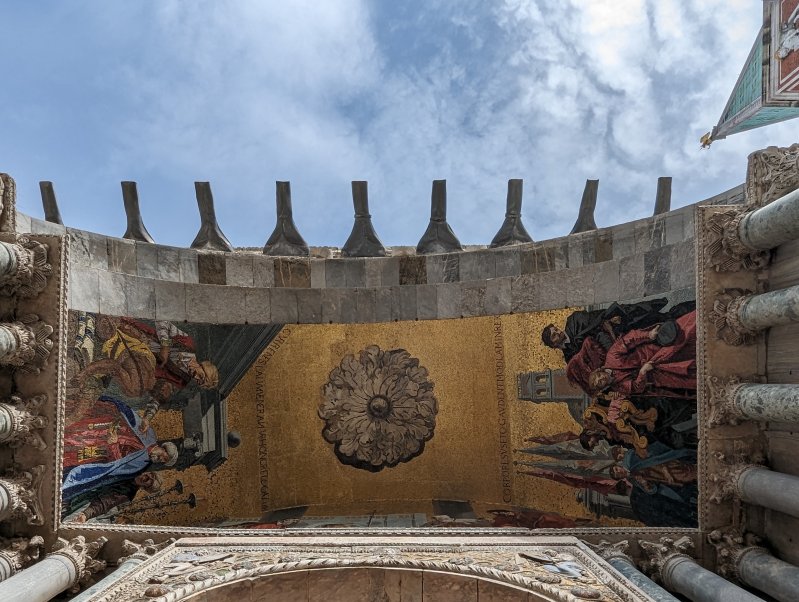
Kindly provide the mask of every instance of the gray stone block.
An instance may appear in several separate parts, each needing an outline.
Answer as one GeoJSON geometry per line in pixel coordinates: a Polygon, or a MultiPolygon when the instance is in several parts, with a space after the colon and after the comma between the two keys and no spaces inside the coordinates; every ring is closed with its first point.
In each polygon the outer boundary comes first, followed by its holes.
{"type": "Polygon", "coordinates": [[[459,267],[460,273],[460,278],[462,282],[487,280],[495,277],[495,265],[494,252],[489,250],[481,250],[479,251],[466,251],[460,255],[460,263],[459,267]]]}
{"type": "Polygon", "coordinates": [[[486,315],[498,315],[510,313],[511,309],[511,278],[495,278],[487,281],[484,303],[486,315]]]}
{"type": "Polygon", "coordinates": [[[598,263],[593,266],[593,275],[594,303],[610,303],[619,300],[620,274],[620,269],[619,262],[615,261],[605,261],[607,262],[598,263]]]}
{"type": "Polygon", "coordinates": [[[200,284],[206,284],[225,285],[227,281],[226,278],[226,262],[224,253],[207,251],[198,253],[198,279],[200,284]]]}
{"type": "Polygon", "coordinates": [[[461,318],[462,291],[460,283],[444,283],[436,285],[437,289],[437,315],[439,319],[454,318],[461,318]]]}
{"type": "Polygon", "coordinates": [[[32,218],[26,214],[17,211],[16,216],[16,232],[21,233],[32,233],[32,218]]]}
{"type": "Polygon", "coordinates": [[[253,285],[257,287],[275,287],[274,261],[272,257],[260,255],[253,255],[253,285]]]}
{"type": "Polygon", "coordinates": [[[400,286],[392,286],[392,319],[399,320],[416,320],[418,316],[417,313],[417,294],[415,286],[404,285],[400,286]]]}
{"type": "MultiPolygon", "coordinates": [[[[108,270],[108,251],[106,238],[100,235],[77,230],[69,230],[70,246],[69,254],[71,264],[94,268],[100,270],[108,270]]],[[[60,232],[39,232],[42,234],[64,234],[64,230],[60,232]]]]}
{"type": "Polygon", "coordinates": [[[453,282],[459,281],[459,254],[455,253],[450,254],[446,254],[430,255],[426,257],[427,283],[431,284],[453,282]]]}
{"type": "Polygon", "coordinates": [[[196,251],[192,249],[182,249],[179,251],[180,271],[180,280],[185,284],[199,283],[198,255],[196,251]]]}
{"type": "Polygon", "coordinates": [[[685,213],[683,223],[684,229],[683,236],[684,240],[690,240],[696,238],[695,225],[695,220],[696,208],[692,206],[687,209],[691,209],[685,213]]]}
{"type": "Polygon", "coordinates": [[[365,287],[365,260],[358,258],[352,258],[350,259],[345,259],[331,260],[343,263],[346,285],[349,288],[365,287]]]}
{"type": "Polygon", "coordinates": [[[248,287],[252,287],[254,284],[253,255],[248,253],[238,253],[234,252],[225,254],[226,264],[226,284],[235,286],[248,287]]]}
{"type": "Polygon", "coordinates": [[[569,235],[568,254],[568,267],[571,269],[582,267],[584,265],[583,252],[583,245],[580,235],[569,235]]]}
{"type": "Polygon", "coordinates": [[[684,216],[680,213],[675,213],[671,214],[666,214],[663,219],[665,222],[665,245],[671,245],[684,241],[684,216]]]}
{"type": "Polygon", "coordinates": [[[646,295],[651,295],[666,292],[671,288],[671,247],[660,247],[645,254],[644,259],[644,286],[646,295]]]}
{"type": "Polygon", "coordinates": [[[399,285],[405,285],[427,284],[426,256],[399,256],[399,285]]]}
{"type": "Polygon", "coordinates": [[[330,259],[325,261],[325,282],[327,288],[343,288],[347,286],[347,282],[345,266],[344,262],[342,260],[330,259]]]}
{"type": "Polygon", "coordinates": [[[126,291],[125,290],[126,275],[114,272],[102,271],[98,271],[99,285],[98,283],[99,299],[99,312],[106,315],[121,316],[126,315],[127,307],[126,291]]]}
{"type": "Polygon", "coordinates": [[[689,240],[670,247],[671,251],[670,268],[671,273],[670,286],[671,290],[696,286],[695,255],[695,241],[689,240]]]}
{"type": "Polygon", "coordinates": [[[353,289],[346,289],[341,298],[341,323],[355,323],[359,322],[357,299],[357,292],[353,289]]]}
{"type": "Polygon", "coordinates": [[[177,282],[180,281],[180,257],[179,253],[180,249],[172,247],[157,246],[158,270],[158,277],[163,280],[168,280],[177,282]]]}
{"type": "Polygon", "coordinates": [[[134,241],[114,238],[107,238],[108,269],[115,272],[133,275],[137,275],[136,245],[134,241]]]}
{"type": "Polygon", "coordinates": [[[539,278],[537,274],[526,274],[512,278],[511,285],[511,311],[515,313],[530,312],[538,310],[539,301],[539,278]]]}
{"type": "Polygon", "coordinates": [[[619,300],[633,300],[645,296],[644,255],[633,255],[619,260],[619,300]]]}
{"type": "Polygon", "coordinates": [[[219,324],[237,324],[242,323],[246,320],[245,293],[247,289],[239,287],[212,285],[186,285],[186,303],[187,321],[192,322],[219,324]]]}
{"type": "Polygon", "coordinates": [[[319,288],[317,289],[325,288],[326,284],[325,277],[325,270],[326,260],[322,259],[311,259],[310,263],[311,271],[311,288],[319,288]]]}
{"type": "Polygon", "coordinates": [[[380,264],[382,272],[381,275],[381,285],[384,287],[394,286],[399,285],[399,268],[400,262],[398,257],[387,257],[380,260],[380,264]]]}
{"type": "Polygon", "coordinates": [[[383,323],[385,322],[389,322],[393,319],[392,306],[392,287],[381,287],[376,289],[375,290],[375,321],[383,323]]]}
{"type": "Polygon", "coordinates": [[[539,274],[539,303],[541,309],[557,309],[566,307],[566,293],[567,281],[566,274],[569,272],[565,270],[559,270],[539,274]]]}
{"type": "Polygon", "coordinates": [[[267,288],[252,288],[246,290],[244,294],[245,298],[245,310],[248,323],[253,324],[266,324],[271,322],[271,290],[267,288]]]}
{"type": "Polygon", "coordinates": [[[155,312],[157,320],[182,321],[187,320],[186,301],[186,284],[181,282],[161,281],[155,281],[154,285],[155,295],[155,312]]]}
{"type": "Polygon", "coordinates": [[[418,319],[436,319],[438,310],[437,303],[437,285],[416,285],[416,311],[418,319]]]}
{"type": "Polygon", "coordinates": [[[366,258],[364,261],[364,286],[371,288],[375,288],[381,286],[382,278],[382,265],[381,267],[382,258],[366,258]]]}
{"type": "Polygon", "coordinates": [[[612,260],[614,251],[613,246],[613,239],[611,231],[608,228],[597,232],[594,238],[594,253],[593,262],[598,263],[612,260]]]}
{"type": "Polygon", "coordinates": [[[298,322],[302,323],[313,324],[322,322],[322,293],[321,289],[308,288],[310,289],[296,289],[298,322]]]}
{"type": "MultiPolygon", "coordinates": [[[[274,274],[276,287],[297,288],[310,288],[310,258],[285,257],[274,257],[274,274]]],[[[273,310],[274,308],[274,298],[273,300],[273,310]]]]}
{"type": "Polygon", "coordinates": [[[99,270],[83,266],[75,266],[71,268],[69,279],[69,308],[72,309],[96,313],[99,312],[99,270]]]}
{"type": "Polygon", "coordinates": [[[626,224],[612,228],[612,259],[620,259],[634,254],[636,250],[635,239],[635,226],[631,224],[626,224]]]}
{"type": "Polygon", "coordinates": [[[292,289],[283,287],[271,288],[271,317],[273,322],[280,323],[296,323],[298,320],[298,307],[296,291],[292,289]]]}
{"type": "Polygon", "coordinates": [[[156,305],[155,289],[154,288],[155,280],[133,276],[126,277],[127,316],[146,319],[155,319],[156,315],[155,309],[156,305]]]}
{"type": "Polygon", "coordinates": [[[376,321],[376,296],[374,288],[361,288],[355,290],[356,310],[356,322],[361,323],[372,323],[376,321]]]}
{"type": "Polygon", "coordinates": [[[159,279],[160,275],[158,267],[158,247],[150,243],[136,242],[136,249],[137,275],[143,278],[159,279]]]}
{"type": "Polygon", "coordinates": [[[322,294],[321,303],[322,301],[322,322],[327,323],[341,323],[341,310],[342,300],[347,291],[337,288],[326,288],[321,290],[322,294]]]}
{"type": "Polygon", "coordinates": [[[566,299],[567,306],[572,307],[580,307],[593,304],[595,299],[594,288],[594,265],[583,266],[583,267],[570,270],[566,273],[567,282],[566,299]]]}
{"type": "Polygon", "coordinates": [[[580,235],[582,246],[582,265],[589,265],[596,262],[596,247],[597,235],[595,230],[591,232],[587,232],[580,235]]]}
{"type": "Polygon", "coordinates": [[[649,251],[654,246],[653,241],[653,225],[652,220],[648,220],[639,222],[634,225],[635,248],[634,253],[637,254],[642,254],[649,251]]]}
{"type": "Polygon", "coordinates": [[[495,277],[514,277],[521,275],[521,259],[520,250],[516,247],[492,251],[494,257],[495,277]]]}
{"type": "MultiPolygon", "coordinates": [[[[28,231],[33,234],[63,235],[67,233],[67,228],[63,225],[57,224],[34,218],[29,218],[30,222],[28,231]]],[[[17,228],[18,232],[20,227],[18,224],[17,228]]],[[[17,218],[19,221],[19,214],[17,214],[17,218]]]]}
{"type": "Polygon", "coordinates": [[[485,285],[481,283],[462,283],[461,315],[465,317],[481,316],[485,314],[485,305],[484,305],[486,289],[485,285]]]}

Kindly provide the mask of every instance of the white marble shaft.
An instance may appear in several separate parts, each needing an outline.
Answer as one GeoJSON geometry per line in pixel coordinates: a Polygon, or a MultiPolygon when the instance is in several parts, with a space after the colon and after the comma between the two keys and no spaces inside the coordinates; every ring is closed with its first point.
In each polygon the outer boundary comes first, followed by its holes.
{"type": "Polygon", "coordinates": [[[0,601],[5,602],[47,602],[73,585],[77,579],[77,569],[74,562],[64,555],[55,553],[15,574],[4,581],[0,582],[0,601]]]}
{"type": "Polygon", "coordinates": [[[744,384],[736,388],[733,403],[736,413],[745,418],[753,420],[765,421],[794,422],[799,423],[799,385],[787,384],[744,384]]]}
{"type": "Polygon", "coordinates": [[[134,557],[130,557],[120,564],[118,568],[108,575],[70,600],[70,602],[84,602],[89,600],[99,592],[103,591],[117,582],[143,562],[145,558],[134,557]]]}
{"type": "Polygon", "coordinates": [[[679,602],[677,598],[661,587],[644,574],[637,569],[629,558],[618,556],[613,556],[606,561],[613,566],[613,567],[652,598],[656,602],[679,602]]]}
{"type": "Polygon", "coordinates": [[[4,406],[3,404],[0,404],[0,443],[4,442],[10,439],[13,434],[13,430],[14,424],[12,416],[4,406]]]}
{"type": "Polygon", "coordinates": [[[787,288],[751,296],[745,299],[738,310],[738,316],[742,325],[753,331],[764,330],[771,327],[799,321],[799,286],[793,286],[787,288]]]}
{"type": "Polygon", "coordinates": [[[18,349],[18,342],[16,337],[12,328],[3,323],[0,323],[0,358],[13,354],[18,349]]]}
{"type": "Polygon", "coordinates": [[[4,520],[8,518],[12,513],[11,502],[11,494],[8,490],[0,479],[0,520],[4,520]]]}
{"type": "Polygon", "coordinates": [[[795,239],[799,238],[799,188],[771,203],[744,216],[739,224],[738,233],[741,240],[747,247],[759,250],[768,250],[795,239]]]}
{"type": "Polygon", "coordinates": [[[799,568],[774,557],[762,548],[749,548],[742,553],[738,562],[737,571],[741,581],[767,594],[780,602],[796,602],[799,598],[799,568]]]}
{"type": "Polygon", "coordinates": [[[694,602],[764,602],[760,598],[735,585],[716,574],[702,567],[687,555],[677,555],[666,561],[662,569],[663,583],[668,590],[681,594],[694,602]]]}
{"type": "Polygon", "coordinates": [[[7,559],[0,555],[0,582],[4,581],[10,577],[15,573],[15,568],[7,559]]]}
{"type": "Polygon", "coordinates": [[[0,241],[0,283],[4,282],[9,278],[16,274],[18,267],[17,254],[15,253],[11,244],[0,241]]]}
{"type": "Polygon", "coordinates": [[[799,477],[773,471],[763,467],[755,466],[743,470],[738,477],[737,487],[741,500],[748,503],[768,508],[799,518],[799,477]]]}

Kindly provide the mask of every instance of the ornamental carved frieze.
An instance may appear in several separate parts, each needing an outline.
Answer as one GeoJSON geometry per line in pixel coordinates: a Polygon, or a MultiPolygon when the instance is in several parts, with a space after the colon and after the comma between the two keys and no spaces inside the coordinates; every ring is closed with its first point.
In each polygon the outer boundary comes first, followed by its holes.
{"type": "Polygon", "coordinates": [[[0,173],[0,231],[5,232],[13,232],[15,229],[16,184],[14,179],[7,173],[0,173]]]}
{"type": "Polygon", "coordinates": [[[438,403],[433,393],[434,383],[428,379],[428,371],[404,349],[383,351],[377,345],[369,345],[356,356],[347,354],[330,373],[328,382],[322,388],[324,398],[318,409],[318,415],[325,423],[322,434],[326,441],[333,444],[335,454],[342,463],[374,472],[409,461],[422,453],[426,442],[433,437],[438,409],[438,403]]]}
{"type": "Polygon", "coordinates": [[[13,519],[23,519],[30,525],[40,526],[44,524],[44,515],[40,499],[40,493],[46,468],[41,464],[28,470],[12,469],[6,472],[4,476],[0,477],[0,486],[5,492],[8,499],[8,506],[5,511],[0,511],[0,520],[13,519]]]}
{"type": "Polygon", "coordinates": [[[1,243],[6,249],[9,254],[9,270],[0,281],[0,295],[27,298],[35,297],[47,287],[47,279],[53,274],[53,267],[48,261],[48,245],[31,239],[27,236],[18,236],[15,243],[1,243]]]}
{"type": "Polygon", "coordinates": [[[12,366],[22,372],[38,374],[45,365],[53,348],[53,343],[51,336],[54,331],[53,327],[40,320],[36,314],[27,314],[17,318],[15,322],[7,322],[0,324],[0,330],[4,331],[6,341],[10,341],[9,349],[0,357],[0,365],[12,366]]]}
{"type": "Polygon", "coordinates": [[[5,416],[8,429],[4,432],[0,429],[0,444],[4,444],[14,448],[28,446],[41,451],[46,449],[47,445],[38,432],[49,424],[46,417],[41,415],[41,406],[47,402],[47,395],[39,395],[28,399],[24,399],[14,396],[0,403],[0,414],[5,416]]]}
{"type": "Polygon", "coordinates": [[[642,565],[643,570],[656,582],[663,583],[664,569],[669,562],[678,558],[684,558],[693,560],[690,554],[694,547],[694,544],[690,537],[684,536],[677,539],[666,537],[662,537],[658,541],[654,542],[639,540],[639,544],[646,557],[646,561],[642,565]]]}
{"type": "Polygon", "coordinates": [[[768,266],[772,252],[753,249],[745,245],[741,239],[739,232],[740,221],[749,213],[744,210],[734,208],[714,213],[705,219],[705,260],[708,267],[717,271],[733,272],[743,270],[759,270],[768,266]]]}
{"type": "Polygon", "coordinates": [[[93,575],[106,569],[106,562],[97,558],[100,551],[108,540],[105,536],[89,542],[82,535],[68,540],[59,537],[52,548],[51,555],[60,555],[72,562],[75,568],[75,578],[69,589],[70,593],[77,593],[83,587],[89,584],[93,575]]]}
{"type": "Polygon", "coordinates": [[[741,491],[739,485],[741,475],[746,471],[753,468],[758,468],[759,464],[747,463],[741,461],[725,463],[723,454],[714,454],[720,462],[712,473],[708,475],[707,482],[707,493],[709,501],[716,504],[721,504],[731,500],[741,498],[741,491]]]}
{"type": "Polygon", "coordinates": [[[735,397],[740,387],[748,383],[742,382],[738,377],[734,377],[724,380],[712,375],[706,380],[708,392],[709,406],[710,411],[709,420],[709,424],[713,426],[718,426],[726,424],[732,425],[736,425],[743,419],[735,404],[735,397]]]}
{"type": "Polygon", "coordinates": [[[143,561],[172,545],[175,541],[174,537],[157,544],[151,539],[144,540],[143,542],[139,543],[128,540],[124,540],[122,544],[122,556],[117,559],[117,565],[121,565],[130,560],[138,560],[143,561]]]}
{"type": "Polygon", "coordinates": [[[628,554],[629,544],[629,540],[623,540],[616,542],[609,542],[605,540],[601,540],[598,544],[593,544],[587,543],[587,545],[602,558],[609,561],[614,558],[620,558],[631,562],[631,558],[628,554]]]}
{"type": "Polygon", "coordinates": [[[309,570],[355,568],[378,568],[423,570],[482,578],[566,602],[580,602],[586,600],[601,600],[605,602],[635,602],[643,600],[609,574],[586,553],[573,546],[428,546],[424,547],[356,546],[329,548],[264,545],[245,547],[239,544],[234,546],[175,546],[158,555],[132,578],[125,578],[97,595],[96,602],[119,602],[131,600],[152,600],[156,602],[176,602],[206,590],[235,582],[284,573],[309,570]]]}
{"type": "MultiPolygon", "coordinates": [[[[39,559],[41,553],[44,546],[44,539],[40,536],[34,536],[29,538],[23,537],[8,539],[4,539],[0,538],[0,560],[5,561],[9,568],[12,575],[39,559]]],[[[0,573],[2,573],[2,567],[0,567],[0,573]]]]}
{"type": "Polygon", "coordinates": [[[761,207],[799,188],[799,143],[786,147],[780,147],[772,146],[749,154],[745,193],[746,205],[750,210],[761,207]]]}
{"type": "Polygon", "coordinates": [[[707,541],[716,549],[716,573],[728,580],[740,582],[739,568],[741,560],[745,555],[755,551],[764,553],[768,553],[766,549],[758,546],[759,539],[751,533],[743,534],[737,529],[732,527],[723,529],[717,529],[708,534],[707,541]]]}
{"type": "Polygon", "coordinates": [[[750,299],[752,291],[743,289],[732,288],[722,290],[716,297],[709,318],[715,329],[717,337],[729,345],[734,346],[748,345],[753,344],[758,331],[748,328],[742,323],[740,316],[741,307],[750,299]]]}

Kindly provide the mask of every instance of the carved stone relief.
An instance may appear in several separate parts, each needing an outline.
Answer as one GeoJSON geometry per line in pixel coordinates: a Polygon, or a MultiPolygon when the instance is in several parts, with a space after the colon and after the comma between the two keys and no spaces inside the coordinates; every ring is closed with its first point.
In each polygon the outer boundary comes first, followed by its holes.
{"type": "Polygon", "coordinates": [[[52,549],[52,554],[64,556],[74,564],[76,573],[76,578],[70,590],[73,594],[79,592],[81,587],[87,585],[94,574],[105,569],[106,565],[105,561],[97,559],[99,552],[108,540],[104,536],[87,543],[85,537],[78,536],[69,540],[59,537],[52,549]]]}
{"type": "Polygon", "coordinates": [[[799,188],[799,143],[786,147],[772,146],[752,153],[749,157],[747,172],[745,195],[747,207],[751,209],[759,208],[798,188],[799,188]]]}
{"type": "Polygon", "coordinates": [[[27,314],[19,317],[16,321],[0,325],[0,329],[6,331],[13,339],[15,343],[13,350],[0,357],[0,364],[12,366],[23,372],[38,374],[47,361],[53,348],[53,342],[50,337],[54,331],[53,327],[40,320],[36,314],[27,314]]]}
{"type": "Polygon", "coordinates": [[[0,414],[5,414],[9,428],[6,434],[0,433],[0,442],[14,448],[28,446],[41,451],[48,447],[38,431],[48,426],[48,419],[42,415],[40,409],[47,399],[47,395],[40,395],[25,400],[14,396],[4,402],[0,402],[0,414]]]}
{"type": "Polygon", "coordinates": [[[706,237],[705,255],[707,267],[720,271],[733,271],[763,269],[768,265],[770,258],[770,251],[761,251],[749,248],[741,240],[739,233],[740,222],[748,213],[737,208],[716,213],[708,217],[705,224],[707,230],[706,237]]]}
{"type": "Polygon", "coordinates": [[[12,469],[6,472],[5,476],[0,477],[0,486],[8,493],[9,505],[7,512],[9,518],[24,518],[28,524],[39,526],[44,524],[44,515],[39,497],[45,473],[45,467],[41,465],[27,470],[12,469]]]}
{"type": "Polygon", "coordinates": [[[48,261],[48,245],[32,240],[26,236],[18,236],[16,244],[5,244],[14,256],[15,269],[2,281],[0,288],[0,295],[26,298],[35,297],[46,288],[47,280],[53,273],[53,267],[48,261]]]}
{"type": "Polygon", "coordinates": [[[744,302],[748,301],[748,296],[752,294],[752,291],[741,289],[725,289],[716,296],[709,318],[716,330],[717,337],[721,339],[726,343],[733,346],[749,345],[754,342],[757,331],[748,328],[741,323],[739,311],[744,302]]]}

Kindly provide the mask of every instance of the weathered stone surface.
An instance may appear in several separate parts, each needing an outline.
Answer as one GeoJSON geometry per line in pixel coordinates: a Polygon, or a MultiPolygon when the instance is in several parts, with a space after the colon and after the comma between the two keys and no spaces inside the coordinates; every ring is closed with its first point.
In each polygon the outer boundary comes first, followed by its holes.
{"type": "Polygon", "coordinates": [[[297,299],[297,307],[298,319],[300,323],[319,323],[322,319],[322,294],[320,289],[308,288],[310,289],[299,289],[296,291],[297,299]]]}
{"type": "Polygon", "coordinates": [[[575,234],[589,231],[597,229],[594,218],[594,214],[597,200],[599,180],[595,180],[587,179],[581,200],[578,216],[574,226],[569,234],[575,234]]]}
{"type": "Polygon", "coordinates": [[[253,286],[254,281],[253,268],[253,259],[254,255],[246,253],[225,253],[226,267],[226,283],[229,285],[247,287],[253,286]]]}
{"type": "Polygon", "coordinates": [[[229,252],[233,251],[233,247],[229,241],[222,232],[218,224],[215,213],[213,197],[209,182],[195,182],[195,189],[201,221],[201,225],[197,235],[190,246],[194,248],[229,252]]]}
{"type": "Polygon", "coordinates": [[[398,285],[400,284],[399,275],[399,271],[400,261],[398,257],[389,257],[378,260],[381,268],[381,285],[385,287],[398,285]]]}
{"type": "Polygon", "coordinates": [[[633,299],[643,297],[645,294],[644,255],[634,255],[619,260],[619,271],[620,275],[619,284],[619,299],[633,299]]]}
{"type": "MultiPolygon", "coordinates": [[[[165,280],[180,281],[180,249],[172,247],[159,246],[157,247],[158,274],[158,278],[165,280]]],[[[140,248],[145,246],[143,243],[140,248]]]]}
{"type": "Polygon", "coordinates": [[[566,288],[566,302],[569,307],[578,307],[593,304],[595,299],[594,288],[594,266],[591,265],[569,270],[564,274],[567,279],[566,288]]]}
{"type": "Polygon", "coordinates": [[[125,315],[127,310],[127,304],[125,292],[125,284],[127,275],[113,272],[98,271],[99,308],[99,312],[103,314],[118,316],[125,315]]]}
{"type": "Polygon", "coordinates": [[[426,269],[426,256],[401,256],[399,259],[399,285],[427,284],[426,269]]]}
{"type": "Polygon", "coordinates": [[[362,287],[366,285],[366,259],[353,258],[351,259],[347,259],[335,260],[341,262],[344,271],[346,286],[352,288],[362,287]]]}
{"type": "Polygon", "coordinates": [[[341,307],[345,292],[339,289],[333,288],[326,288],[322,290],[322,321],[325,323],[337,323],[341,321],[341,307]]]}
{"type": "Polygon", "coordinates": [[[499,315],[511,312],[511,278],[495,278],[486,281],[486,292],[484,301],[485,311],[486,315],[499,315]]]}
{"type": "Polygon", "coordinates": [[[358,288],[355,296],[356,304],[356,322],[361,323],[372,323],[376,321],[376,296],[374,288],[358,288]]]}
{"type": "Polygon", "coordinates": [[[417,301],[416,288],[411,286],[396,286],[392,288],[392,297],[398,303],[398,307],[392,304],[392,318],[398,320],[414,320],[418,318],[417,309],[417,301]]]}
{"type": "Polygon", "coordinates": [[[70,276],[69,299],[69,308],[91,312],[99,312],[99,271],[95,269],[83,267],[72,267],[70,276]]]}
{"type": "Polygon", "coordinates": [[[186,301],[186,284],[181,282],[159,281],[154,282],[155,300],[155,312],[157,320],[167,320],[175,322],[187,320],[186,301]]]}
{"type": "Polygon", "coordinates": [[[293,215],[290,186],[290,182],[276,182],[276,201],[277,219],[275,228],[266,243],[263,251],[265,255],[280,256],[308,256],[310,252],[308,245],[299,233],[293,219],[293,215]]]}
{"type": "Polygon", "coordinates": [[[347,275],[344,261],[332,260],[325,260],[325,282],[327,288],[343,288],[347,286],[347,275]]]}
{"type": "Polygon", "coordinates": [[[393,319],[392,302],[392,291],[391,287],[382,287],[375,289],[375,322],[389,322],[393,319]]]}
{"type": "Polygon", "coordinates": [[[416,287],[416,311],[418,319],[437,319],[437,285],[419,285],[416,287]]]}
{"type": "Polygon", "coordinates": [[[418,255],[456,252],[462,250],[462,246],[446,220],[446,180],[433,180],[431,199],[431,217],[427,229],[418,243],[416,251],[418,255]]]}
{"type": "Polygon", "coordinates": [[[382,257],[386,255],[386,251],[374,229],[368,207],[367,181],[352,181],[352,193],[355,212],[355,218],[353,228],[349,237],[341,249],[342,257],[382,257]]]}
{"type": "Polygon", "coordinates": [[[427,275],[427,283],[432,284],[452,282],[459,282],[459,254],[453,253],[448,254],[429,255],[426,259],[427,275]]]}
{"type": "Polygon", "coordinates": [[[676,289],[695,286],[696,281],[695,266],[695,248],[694,241],[685,241],[667,248],[671,249],[670,270],[670,289],[676,289]]]}
{"type": "Polygon", "coordinates": [[[262,288],[254,288],[245,290],[245,308],[247,320],[250,324],[265,324],[271,322],[271,293],[270,289],[262,288]]]}
{"type": "Polygon", "coordinates": [[[108,270],[108,251],[106,238],[97,234],[75,230],[69,230],[70,246],[70,262],[74,265],[79,265],[96,269],[108,270]]]}
{"type": "Polygon", "coordinates": [[[437,313],[439,319],[453,318],[457,318],[461,317],[461,310],[462,296],[461,285],[457,283],[437,284],[437,313]]]}
{"type": "Polygon", "coordinates": [[[275,287],[300,288],[310,288],[310,260],[306,258],[282,257],[276,257],[274,260],[274,267],[275,287]]]}
{"type": "Polygon", "coordinates": [[[469,251],[461,255],[459,264],[460,278],[462,282],[487,280],[496,277],[495,255],[493,251],[487,250],[482,251],[469,251]]]}
{"type": "Polygon", "coordinates": [[[465,283],[461,285],[462,289],[461,313],[464,317],[477,316],[483,315],[485,311],[485,297],[486,289],[485,285],[478,283],[465,283]]]}
{"type": "Polygon", "coordinates": [[[137,275],[137,270],[136,247],[135,242],[122,239],[112,238],[110,237],[106,239],[107,245],[108,269],[112,271],[133,275],[137,275]]]}
{"type": "Polygon", "coordinates": [[[326,286],[325,277],[325,272],[326,260],[320,259],[310,259],[310,280],[311,288],[323,288],[326,286]]]}
{"type": "Polygon", "coordinates": [[[494,258],[494,273],[495,277],[514,277],[521,274],[521,257],[518,248],[511,248],[492,251],[494,258]]]}
{"type": "Polygon", "coordinates": [[[535,311],[538,309],[539,299],[538,274],[526,274],[512,279],[511,284],[511,311],[518,313],[535,311]]]}
{"type": "Polygon", "coordinates": [[[253,255],[253,284],[257,287],[273,287],[275,284],[274,259],[270,257],[261,255],[253,255]]]}
{"type": "Polygon", "coordinates": [[[191,322],[231,324],[242,323],[246,320],[245,301],[245,289],[228,286],[195,285],[186,287],[186,308],[187,320],[191,322]]]}
{"type": "Polygon", "coordinates": [[[671,249],[668,247],[662,247],[651,250],[644,255],[644,287],[646,295],[652,295],[668,291],[671,287],[671,249]]]}
{"type": "Polygon", "coordinates": [[[612,250],[612,259],[619,259],[632,255],[636,252],[635,233],[635,224],[625,224],[615,227],[611,230],[612,250]]]}
{"type": "Polygon", "coordinates": [[[598,263],[612,260],[614,256],[613,241],[613,235],[607,230],[602,230],[593,237],[594,243],[594,256],[593,261],[598,263]]]}
{"type": "Polygon", "coordinates": [[[682,213],[676,212],[663,217],[665,224],[665,244],[670,245],[678,243],[684,240],[684,218],[682,213]]]}
{"type": "Polygon", "coordinates": [[[561,271],[543,273],[539,275],[539,301],[541,309],[553,309],[566,307],[566,280],[564,276],[565,272],[561,271]]]}
{"type": "Polygon", "coordinates": [[[158,247],[152,244],[142,243],[137,243],[136,250],[137,275],[144,278],[150,278],[155,279],[159,278],[158,259],[158,247]]]}
{"type": "Polygon", "coordinates": [[[610,303],[622,299],[619,295],[620,277],[620,271],[619,262],[613,261],[608,261],[592,265],[591,267],[593,274],[594,303],[610,303]]]}
{"type": "Polygon", "coordinates": [[[198,254],[198,279],[200,284],[211,284],[222,285],[226,284],[226,262],[225,255],[217,252],[203,252],[198,254]]]}
{"type": "Polygon", "coordinates": [[[273,322],[282,323],[296,323],[298,320],[298,310],[297,295],[295,290],[288,288],[276,288],[271,289],[271,314],[273,322]]]}
{"type": "Polygon", "coordinates": [[[196,251],[189,249],[182,249],[179,251],[180,271],[180,280],[185,283],[189,284],[194,283],[199,283],[198,254],[196,251]]]}
{"type": "Polygon", "coordinates": [[[382,280],[382,268],[380,264],[381,259],[373,259],[369,258],[364,260],[364,286],[370,288],[375,288],[381,286],[382,280]]]}
{"type": "Polygon", "coordinates": [[[125,315],[132,317],[151,319],[155,319],[155,306],[156,302],[154,284],[154,280],[132,276],[128,276],[126,280],[127,311],[125,315]]]}
{"type": "Polygon", "coordinates": [[[491,242],[490,247],[494,248],[532,242],[532,239],[526,230],[522,222],[522,201],[523,181],[520,179],[510,179],[508,183],[505,220],[497,233],[491,242]]]}

